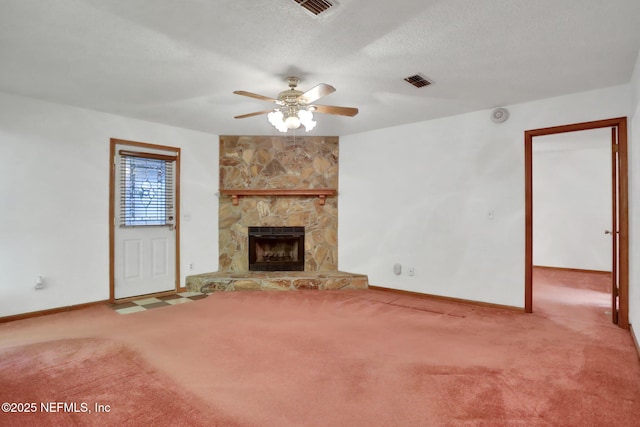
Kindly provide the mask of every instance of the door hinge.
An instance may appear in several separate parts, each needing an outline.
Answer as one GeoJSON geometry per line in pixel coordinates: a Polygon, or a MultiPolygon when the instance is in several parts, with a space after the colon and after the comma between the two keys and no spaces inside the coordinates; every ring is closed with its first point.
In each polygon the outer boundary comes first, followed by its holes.
{"type": "Polygon", "coordinates": [[[614,144],[613,145],[613,152],[618,153],[619,151],[619,145],[620,144],[616,143],[614,144]]]}

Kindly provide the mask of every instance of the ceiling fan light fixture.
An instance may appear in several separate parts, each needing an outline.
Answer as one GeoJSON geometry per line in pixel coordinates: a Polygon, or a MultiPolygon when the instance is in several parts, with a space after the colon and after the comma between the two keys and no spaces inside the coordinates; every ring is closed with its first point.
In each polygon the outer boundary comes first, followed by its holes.
{"type": "Polygon", "coordinates": [[[284,121],[284,116],[282,112],[278,110],[275,110],[271,112],[267,116],[269,121],[277,130],[281,132],[286,133],[288,129],[284,121]]]}
{"type": "Polygon", "coordinates": [[[304,126],[306,131],[308,132],[315,128],[317,124],[317,122],[313,120],[313,116],[312,112],[305,109],[300,109],[297,111],[293,110],[288,112],[286,117],[282,111],[278,110],[275,110],[267,114],[268,121],[280,132],[285,133],[290,129],[294,130],[300,128],[301,125],[304,126]]]}
{"type": "Polygon", "coordinates": [[[301,126],[301,121],[299,117],[294,115],[287,117],[284,122],[286,127],[289,129],[297,129],[301,126]]]}
{"type": "Polygon", "coordinates": [[[313,112],[353,117],[359,113],[357,108],[310,104],[323,97],[335,92],[335,88],[323,82],[304,92],[297,89],[299,78],[295,77],[287,77],[289,89],[279,93],[277,98],[271,98],[266,96],[244,91],[234,91],[234,94],[241,95],[274,103],[278,106],[272,111],[268,110],[235,116],[236,120],[259,115],[267,114],[268,122],[281,132],[285,133],[290,129],[297,129],[304,125],[306,132],[313,130],[317,124],[313,116],[313,112]]]}
{"type": "Polygon", "coordinates": [[[302,125],[304,126],[306,131],[308,132],[312,130],[316,126],[317,122],[313,120],[313,115],[311,111],[305,110],[303,109],[298,112],[298,116],[302,125]]]}

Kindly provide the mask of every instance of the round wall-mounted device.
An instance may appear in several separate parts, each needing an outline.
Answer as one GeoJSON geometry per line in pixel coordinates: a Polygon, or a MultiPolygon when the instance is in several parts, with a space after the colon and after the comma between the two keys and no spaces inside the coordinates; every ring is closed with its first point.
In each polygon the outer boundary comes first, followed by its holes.
{"type": "Polygon", "coordinates": [[[509,116],[509,112],[507,109],[503,108],[496,108],[496,109],[492,111],[491,117],[493,122],[497,123],[501,123],[505,122],[508,118],[509,116]]]}

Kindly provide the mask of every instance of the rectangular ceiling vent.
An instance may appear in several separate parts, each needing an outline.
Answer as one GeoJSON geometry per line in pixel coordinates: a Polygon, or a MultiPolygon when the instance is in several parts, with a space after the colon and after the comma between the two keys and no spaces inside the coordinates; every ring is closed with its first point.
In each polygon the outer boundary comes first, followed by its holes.
{"type": "Polygon", "coordinates": [[[327,11],[335,4],[326,0],[292,0],[296,3],[302,7],[308,12],[314,16],[317,16],[327,11]]]}
{"type": "Polygon", "coordinates": [[[424,87],[429,85],[432,83],[422,76],[418,74],[415,75],[411,76],[404,79],[405,81],[418,88],[424,87]]]}

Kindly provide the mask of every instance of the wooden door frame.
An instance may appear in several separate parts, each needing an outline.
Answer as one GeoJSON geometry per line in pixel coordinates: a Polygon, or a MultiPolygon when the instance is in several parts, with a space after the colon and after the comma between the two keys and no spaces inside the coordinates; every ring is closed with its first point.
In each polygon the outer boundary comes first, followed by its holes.
{"type": "Polygon", "coordinates": [[[604,128],[616,128],[618,133],[619,177],[618,181],[619,209],[618,221],[619,231],[619,248],[618,257],[619,279],[619,311],[617,324],[622,328],[629,329],[628,309],[629,305],[629,235],[628,212],[628,166],[627,143],[627,117],[609,119],[529,130],[525,131],[524,139],[525,145],[525,312],[532,313],[533,269],[533,137],[538,136],[604,128]]]}
{"type": "Polygon", "coordinates": [[[110,172],[109,189],[109,300],[112,304],[115,300],[115,268],[114,264],[115,250],[115,203],[114,199],[115,193],[115,167],[116,145],[125,145],[136,148],[161,150],[174,152],[176,154],[175,177],[175,291],[180,291],[180,155],[181,149],[178,147],[173,147],[153,144],[144,142],[140,142],[111,138],[110,143],[109,168],[110,172]]]}

